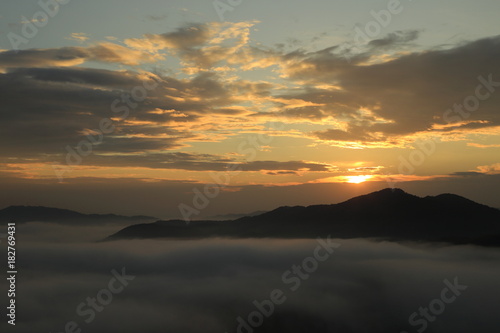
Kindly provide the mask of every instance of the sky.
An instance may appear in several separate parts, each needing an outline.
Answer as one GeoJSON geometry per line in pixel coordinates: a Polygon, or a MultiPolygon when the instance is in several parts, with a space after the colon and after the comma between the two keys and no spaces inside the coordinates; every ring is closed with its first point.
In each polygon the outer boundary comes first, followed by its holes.
{"type": "Polygon", "coordinates": [[[1,123],[0,178],[2,186],[1,205],[42,205],[95,213],[143,214],[164,218],[202,218],[225,214],[270,210],[278,206],[333,203],[383,188],[395,186],[420,196],[451,192],[500,208],[500,111],[500,36],[498,30],[499,1],[395,1],[228,1],[120,1],[68,0],[18,1],[0,2],[0,117],[1,123]]]}

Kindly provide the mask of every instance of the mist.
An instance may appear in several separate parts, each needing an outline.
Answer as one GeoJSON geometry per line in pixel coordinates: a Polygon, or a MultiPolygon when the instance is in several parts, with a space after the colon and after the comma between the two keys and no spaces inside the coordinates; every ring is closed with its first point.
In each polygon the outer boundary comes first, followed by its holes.
{"type": "MultiPolygon", "coordinates": [[[[148,240],[97,242],[110,228],[65,227],[31,223],[18,227],[18,266],[16,332],[144,332],[148,333],[165,332],[388,332],[492,332],[498,325],[496,314],[500,300],[494,296],[498,290],[500,249],[469,246],[454,246],[383,242],[359,239],[331,239],[337,247],[331,254],[324,248],[317,249],[322,243],[318,240],[288,240],[266,239],[231,240],[226,239],[188,240],[148,240]],[[433,321],[422,319],[418,309],[428,307],[433,300],[440,299],[446,280],[453,285],[455,279],[466,288],[436,315],[429,312],[433,321]],[[293,267],[298,267],[314,256],[315,250],[320,252],[323,259],[299,274],[294,272],[293,267]],[[269,306],[273,294],[281,290],[280,303],[269,306]],[[129,276],[122,287],[116,278],[117,274],[129,276]],[[88,297],[98,299],[96,309],[87,304],[88,297]],[[413,326],[408,319],[415,313],[413,326]],[[249,317],[256,325],[249,324],[249,317]]],[[[326,243],[328,235],[317,235],[326,243]]],[[[6,321],[1,322],[2,332],[7,326],[6,321]]]]}

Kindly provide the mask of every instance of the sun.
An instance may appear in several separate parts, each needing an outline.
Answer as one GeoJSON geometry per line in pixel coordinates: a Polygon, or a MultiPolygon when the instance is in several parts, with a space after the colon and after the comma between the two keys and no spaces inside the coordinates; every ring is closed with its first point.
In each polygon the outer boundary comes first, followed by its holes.
{"type": "Polygon", "coordinates": [[[360,175],[358,176],[346,176],[347,182],[350,183],[357,184],[362,183],[372,178],[374,176],[368,175],[360,175]]]}

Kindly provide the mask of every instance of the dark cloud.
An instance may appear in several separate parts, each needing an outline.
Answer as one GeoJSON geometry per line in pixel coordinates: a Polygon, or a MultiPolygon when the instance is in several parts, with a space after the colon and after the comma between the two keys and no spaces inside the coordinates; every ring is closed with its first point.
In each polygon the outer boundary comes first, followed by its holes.
{"type": "MultiPolygon", "coordinates": [[[[95,154],[85,158],[80,165],[128,167],[141,167],[157,169],[171,169],[195,171],[227,171],[228,169],[244,171],[265,171],[269,170],[292,171],[291,175],[297,171],[326,172],[330,171],[331,166],[327,164],[301,161],[253,161],[245,162],[238,159],[227,158],[219,155],[197,154],[177,152],[178,153],[155,153],[127,155],[101,155],[95,154]]],[[[173,146],[175,144],[164,139],[160,140],[142,140],[135,142],[132,140],[124,140],[121,145],[117,145],[112,139],[109,144],[103,144],[104,151],[109,150],[117,152],[134,152],[146,149],[158,149],[168,147],[169,144],[173,146]]]]}
{"type": "Polygon", "coordinates": [[[274,175],[272,176],[279,175],[298,175],[299,173],[295,171],[269,171],[264,174],[269,175],[274,175]]]}
{"type": "Polygon", "coordinates": [[[350,141],[367,142],[384,141],[384,138],[378,138],[374,135],[370,134],[366,129],[360,127],[351,128],[349,131],[338,130],[336,129],[330,129],[323,131],[319,131],[314,133],[315,136],[322,140],[331,141],[329,140],[338,141],[350,141]]]}
{"type": "Polygon", "coordinates": [[[45,67],[70,66],[79,65],[88,61],[93,61],[131,65],[137,65],[142,62],[151,62],[159,59],[148,53],[135,50],[111,43],[102,43],[88,47],[67,47],[47,49],[32,49],[0,52],[0,68],[45,67]]]}
{"type": "MultiPolygon", "coordinates": [[[[210,30],[210,26],[207,24],[196,24],[194,25],[187,25],[183,27],[176,29],[176,31],[162,34],[158,36],[163,40],[164,40],[168,47],[179,49],[186,51],[190,50],[195,47],[202,45],[207,42],[208,42],[211,36],[210,30]]],[[[149,35],[152,37],[155,35],[149,35]]]]}
{"type": "Polygon", "coordinates": [[[451,174],[451,176],[466,177],[471,177],[484,176],[485,174],[485,173],[470,171],[466,171],[468,172],[456,172],[451,174]]]}
{"type": "MultiPolygon", "coordinates": [[[[246,83],[225,84],[215,73],[202,73],[189,80],[181,80],[170,77],[161,77],[156,74],[83,68],[70,68],[52,67],[50,68],[16,68],[0,75],[0,95],[3,104],[0,115],[5,127],[0,136],[1,140],[9,140],[9,146],[1,152],[5,155],[21,157],[25,155],[47,159],[50,154],[66,154],[66,146],[76,147],[82,140],[88,140],[86,135],[100,130],[100,123],[103,119],[116,118],[113,122],[114,131],[105,135],[102,144],[94,147],[94,152],[143,152],[151,150],[170,150],[185,146],[180,142],[197,137],[190,130],[199,126],[206,130],[208,124],[202,123],[200,118],[216,114],[226,117],[236,117],[233,121],[238,121],[239,117],[247,113],[243,110],[231,108],[234,89],[238,89],[238,94],[244,94],[257,88],[246,83]],[[144,85],[156,87],[147,91],[143,101],[134,99],[134,89],[144,89],[144,85]],[[176,126],[184,123],[183,127],[176,126]]],[[[215,131],[221,131],[223,122],[211,124],[215,131]]],[[[258,91],[269,88],[261,86],[258,91]]]]}
{"type": "MultiPolygon", "coordinates": [[[[118,118],[124,113],[113,113],[112,104],[115,100],[121,101],[124,90],[116,90],[128,87],[127,91],[142,83],[137,77],[133,78],[129,73],[118,74],[110,71],[63,69],[29,69],[0,74],[1,97],[3,104],[0,115],[6,127],[0,136],[9,142],[8,149],[3,150],[2,154],[19,156],[36,154],[40,156],[63,152],[67,145],[76,146],[81,140],[85,140],[89,130],[99,130],[101,119],[118,118]],[[103,86],[114,89],[95,89],[96,85],[103,86]],[[121,83],[113,86],[117,82],[121,83]]],[[[127,151],[176,147],[175,139],[157,140],[149,139],[112,137],[108,134],[99,148],[100,151],[127,151]],[[138,148],[142,141],[143,146],[138,148]]],[[[137,103],[137,109],[128,108],[131,119],[136,118],[135,112],[148,107],[148,101],[141,104],[137,103]]],[[[115,135],[119,135],[122,131],[117,128],[115,135]]],[[[119,127],[119,121],[114,124],[119,127]]]]}
{"type": "Polygon", "coordinates": [[[81,86],[101,87],[106,88],[112,87],[116,89],[128,89],[142,84],[141,80],[137,78],[137,73],[99,69],[76,67],[65,68],[63,67],[52,67],[48,68],[18,68],[9,70],[7,77],[10,79],[21,78],[29,79],[35,81],[44,81],[48,83],[58,83],[73,84],[81,86]]]}
{"type": "Polygon", "coordinates": [[[255,22],[239,22],[235,23],[229,22],[211,22],[200,24],[188,24],[175,30],[176,31],[160,34],[147,34],[140,38],[127,39],[124,43],[133,48],[152,51],[164,50],[169,53],[178,56],[184,63],[183,65],[190,71],[199,72],[200,70],[209,69],[223,62],[234,64],[241,63],[243,58],[247,58],[251,49],[247,44],[247,38],[249,34],[249,28],[255,24],[255,22]]]}
{"type": "Polygon", "coordinates": [[[330,170],[330,165],[324,164],[314,163],[299,161],[289,161],[285,162],[269,161],[255,161],[253,162],[247,162],[242,166],[242,170],[250,171],[271,170],[294,171],[298,171],[304,169],[310,171],[325,172],[330,170]]]}
{"type": "Polygon", "coordinates": [[[35,49],[11,51],[6,51],[0,52],[0,67],[3,68],[28,67],[34,67],[55,66],[67,64],[67,65],[77,64],[84,61],[88,55],[84,50],[84,48],[74,47],[63,47],[65,48],[51,49],[35,49]]]}
{"type": "MultiPolygon", "coordinates": [[[[468,43],[445,50],[434,50],[397,56],[392,60],[359,66],[360,61],[366,62],[367,58],[361,60],[352,59],[349,63],[333,47],[312,53],[296,52],[283,56],[289,63],[284,70],[294,79],[307,82],[312,89],[281,97],[292,98],[323,105],[320,109],[324,117],[333,116],[350,124],[355,123],[359,117],[355,116],[361,108],[367,108],[379,117],[378,121],[370,118],[363,124],[364,130],[370,133],[383,133],[386,137],[408,135],[431,129],[433,125],[448,124],[444,119],[444,113],[456,104],[462,104],[467,97],[475,95],[476,87],[482,83],[478,79],[481,75],[487,82],[491,76],[493,82],[500,82],[500,66],[497,60],[500,55],[500,37],[492,37],[468,43]],[[340,90],[313,89],[320,84],[333,84],[339,86],[340,90]]],[[[461,130],[496,126],[500,125],[500,120],[496,106],[500,100],[500,94],[495,91],[486,99],[480,102],[480,108],[463,117],[457,117],[461,121],[475,121],[462,126],[461,130]]],[[[371,139],[366,135],[359,136],[359,132],[346,133],[333,129],[328,136],[356,140],[371,139]]],[[[413,33],[388,37],[388,42],[403,38],[410,40],[417,35],[413,33]]],[[[480,91],[486,93],[485,87],[480,91]]]]}
{"type": "Polygon", "coordinates": [[[408,31],[397,31],[389,34],[383,38],[370,41],[368,45],[375,48],[380,48],[385,49],[394,48],[394,47],[407,45],[409,43],[419,38],[420,31],[416,30],[412,30],[408,31]]]}
{"type": "Polygon", "coordinates": [[[313,120],[317,121],[326,118],[327,116],[322,110],[322,108],[317,106],[309,106],[305,107],[301,107],[291,108],[283,111],[279,114],[288,118],[294,119],[313,120]]]}

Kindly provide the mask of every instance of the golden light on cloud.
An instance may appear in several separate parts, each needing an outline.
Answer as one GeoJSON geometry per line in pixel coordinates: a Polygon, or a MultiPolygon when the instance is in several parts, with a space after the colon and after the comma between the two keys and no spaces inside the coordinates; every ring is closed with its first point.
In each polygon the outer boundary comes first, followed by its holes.
{"type": "Polygon", "coordinates": [[[362,183],[374,177],[371,175],[358,175],[356,176],[346,176],[347,182],[350,183],[357,184],[362,183]]]}

